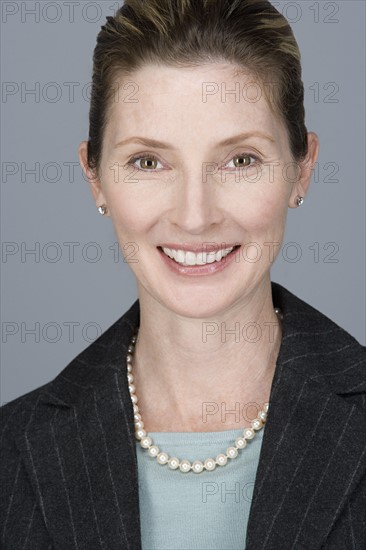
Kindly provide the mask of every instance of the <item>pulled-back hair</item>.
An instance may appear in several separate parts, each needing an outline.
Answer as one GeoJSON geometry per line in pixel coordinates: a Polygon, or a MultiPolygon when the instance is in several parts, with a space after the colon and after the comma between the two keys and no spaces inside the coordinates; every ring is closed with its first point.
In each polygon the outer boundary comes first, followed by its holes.
{"type": "Polygon", "coordinates": [[[305,125],[304,90],[301,74],[301,60],[299,48],[289,23],[267,0],[126,0],[113,16],[108,16],[98,35],[93,57],[92,87],[89,120],[88,167],[99,172],[103,139],[115,91],[115,83],[131,76],[133,72],[150,63],[180,68],[193,67],[216,62],[230,62],[238,68],[238,75],[242,72],[254,77],[274,114],[284,125],[287,130],[291,154],[295,162],[301,160],[307,155],[307,130],[305,125]]]}

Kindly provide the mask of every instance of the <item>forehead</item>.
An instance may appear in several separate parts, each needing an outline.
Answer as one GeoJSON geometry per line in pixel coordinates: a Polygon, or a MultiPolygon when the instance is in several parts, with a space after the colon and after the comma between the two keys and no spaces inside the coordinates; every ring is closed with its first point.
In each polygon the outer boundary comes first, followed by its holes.
{"type": "Polygon", "coordinates": [[[175,68],[162,65],[146,65],[122,80],[117,81],[118,91],[112,104],[108,123],[109,132],[111,139],[121,137],[128,131],[153,133],[156,139],[165,139],[168,135],[175,136],[192,134],[192,130],[201,134],[213,132],[217,135],[227,135],[238,131],[244,132],[259,129],[268,133],[278,140],[284,137],[284,129],[269,107],[263,88],[264,84],[259,82],[248,72],[238,74],[238,67],[227,63],[211,63],[193,68],[175,68]]]}

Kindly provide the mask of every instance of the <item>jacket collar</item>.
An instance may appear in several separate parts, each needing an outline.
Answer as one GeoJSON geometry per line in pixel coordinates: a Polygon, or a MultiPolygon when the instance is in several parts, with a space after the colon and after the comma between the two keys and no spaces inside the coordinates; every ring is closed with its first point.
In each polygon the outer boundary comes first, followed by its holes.
{"type": "MultiPolygon", "coordinates": [[[[357,393],[366,392],[365,367],[365,349],[350,335],[321,313],[295,296],[279,284],[272,283],[273,304],[281,308],[284,315],[282,341],[270,394],[270,408],[262,443],[247,529],[247,550],[278,548],[319,549],[340,512],[347,494],[351,493],[365,471],[365,456],[366,439],[363,411],[354,398],[357,393]]],[[[97,548],[141,550],[137,461],[134,434],[133,410],[128,389],[125,360],[129,342],[140,320],[139,300],[136,300],[127,312],[94,342],[84,350],[51,382],[40,388],[37,404],[24,434],[15,438],[43,513],[46,525],[58,548],[97,548]]]]}

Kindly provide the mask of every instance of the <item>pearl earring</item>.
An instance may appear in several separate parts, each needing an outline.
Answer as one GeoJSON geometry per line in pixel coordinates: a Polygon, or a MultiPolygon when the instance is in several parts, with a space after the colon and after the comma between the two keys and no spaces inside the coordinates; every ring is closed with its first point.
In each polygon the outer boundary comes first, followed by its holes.
{"type": "Polygon", "coordinates": [[[107,211],[107,207],[104,203],[104,205],[102,205],[98,207],[98,211],[101,215],[105,215],[107,211]]]}
{"type": "Polygon", "coordinates": [[[303,204],[304,200],[305,199],[301,196],[297,196],[295,200],[296,205],[299,206],[303,204]]]}

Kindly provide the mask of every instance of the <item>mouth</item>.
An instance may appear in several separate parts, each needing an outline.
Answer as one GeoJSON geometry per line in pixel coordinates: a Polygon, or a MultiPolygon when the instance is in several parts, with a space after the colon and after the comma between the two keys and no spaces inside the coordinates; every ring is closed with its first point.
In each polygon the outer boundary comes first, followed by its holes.
{"type": "Polygon", "coordinates": [[[196,253],[170,249],[159,246],[157,247],[160,252],[179,266],[190,267],[207,266],[211,264],[225,263],[226,259],[234,255],[241,245],[235,245],[235,246],[217,251],[209,252],[202,252],[196,253]]]}

